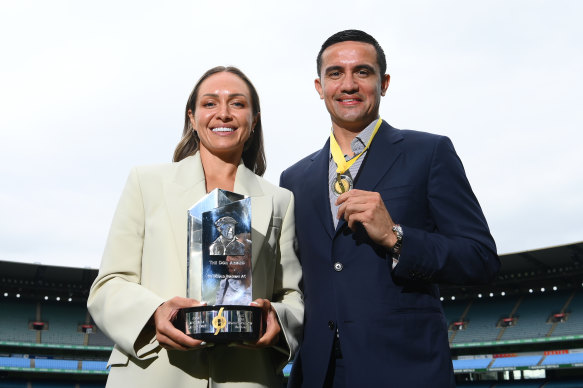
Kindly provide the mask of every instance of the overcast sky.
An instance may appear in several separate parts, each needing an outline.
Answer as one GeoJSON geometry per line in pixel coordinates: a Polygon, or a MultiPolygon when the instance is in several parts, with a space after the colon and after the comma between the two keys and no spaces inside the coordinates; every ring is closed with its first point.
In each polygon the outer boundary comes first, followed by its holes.
{"type": "Polygon", "coordinates": [[[260,93],[268,166],[266,178],[277,185],[281,170],[324,145],[330,129],[329,117],[313,86],[316,55],[322,42],[334,32],[349,28],[362,29],[375,36],[387,54],[391,85],[381,104],[381,116],[393,126],[444,134],[452,139],[487,218],[500,254],[583,241],[583,108],[583,23],[583,2],[575,1],[339,1],[329,2],[295,1],[99,1],[0,1],[0,260],[97,268],[115,207],[131,166],[169,162],[182,131],[184,105],[196,80],[209,68],[218,65],[237,65],[251,78],[260,93]]]}

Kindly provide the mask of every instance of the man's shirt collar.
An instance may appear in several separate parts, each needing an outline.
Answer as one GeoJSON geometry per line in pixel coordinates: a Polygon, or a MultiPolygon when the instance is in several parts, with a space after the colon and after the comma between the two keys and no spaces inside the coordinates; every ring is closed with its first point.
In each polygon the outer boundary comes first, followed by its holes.
{"type": "MultiPolygon", "coordinates": [[[[360,132],[359,132],[351,142],[351,149],[355,156],[361,153],[365,148],[371,137],[375,127],[378,117],[375,119],[360,132]]],[[[332,155],[330,151],[330,159],[332,159],[332,155]]],[[[347,159],[345,154],[345,156],[346,160],[350,160],[348,157],[347,159]]]]}

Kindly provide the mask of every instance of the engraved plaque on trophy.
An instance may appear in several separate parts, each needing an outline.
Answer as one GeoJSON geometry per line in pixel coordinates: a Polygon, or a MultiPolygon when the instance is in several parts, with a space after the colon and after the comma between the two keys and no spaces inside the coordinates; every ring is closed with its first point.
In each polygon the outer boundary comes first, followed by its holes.
{"type": "Polygon", "coordinates": [[[209,305],[181,309],[174,325],[191,337],[210,342],[255,341],[260,337],[262,326],[262,313],[261,308],[249,305],[252,301],[252,281],[251,258],[252,247],[251,234],[251,199],[242,195],[219,189],[215,189],[200,200],[188,210],[187,265],[187,297],[194,298],[197,292],[194,288],[200,285],[202,298],[209,305]]]}

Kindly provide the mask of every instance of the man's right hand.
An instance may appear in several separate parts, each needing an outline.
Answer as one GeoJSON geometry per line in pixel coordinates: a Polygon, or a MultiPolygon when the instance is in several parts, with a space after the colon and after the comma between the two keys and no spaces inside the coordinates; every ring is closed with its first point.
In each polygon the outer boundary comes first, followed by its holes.
{"type": "Polygon", "coordinates": [[[190,350],[195,348],[199,348],[207,344],[202,341],[192,338],[175,328],[172,322],[178,313],[179,309],[184,308],[207,305],[194,299],[185,298],[176,296],[160,305],[153,314],[153,318],[156,332],[156,339],[164,349],[183,350],[190,350]]]}

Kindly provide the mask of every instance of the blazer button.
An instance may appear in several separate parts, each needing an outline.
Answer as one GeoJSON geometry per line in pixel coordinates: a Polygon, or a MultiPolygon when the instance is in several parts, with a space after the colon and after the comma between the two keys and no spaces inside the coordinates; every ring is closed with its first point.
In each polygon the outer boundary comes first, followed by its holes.
{"type": "Polygon", "coordinates": [[[332,321],[328,321],[328,326],[330,330],[334,330],[335,326],[334,322],[332,321]]]}
{"type": "Polygon", "coordinates": [[[339,272],[342,271],[343,267],[343,264],[339,262],[335,262],[333,267],[335,271],[339,272]]]}

